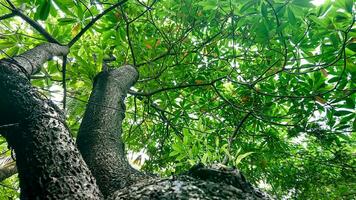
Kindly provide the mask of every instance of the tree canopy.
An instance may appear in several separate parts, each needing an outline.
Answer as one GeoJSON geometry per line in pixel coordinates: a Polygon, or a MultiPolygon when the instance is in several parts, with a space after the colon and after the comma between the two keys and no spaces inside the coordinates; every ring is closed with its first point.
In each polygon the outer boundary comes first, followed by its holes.
{"type": "MultiPolygon", "coordinates": [[[[314,199],[349,199],[356,196],[355,173],[355,136],[356,47],[355,4],[353,0],[326,0],[322,5],[315,5],[308,0],[163,0],[100,1],[96,0],[0,0],[0,58],[9,58],[24,52],[42,43],[51,42],[70,46],[70,52],[65,60],[58,56],[46,63],[39,73],[31,76],[31,82],[41,93],[63,108],[71,135],[76,138],[96,76],[102,69],[115,68],[127,64],[133,65],[139,72],[139,80],[128,92],[126,103],[126,117],[122,126],[125,148],[132,162],[145,171],[167,176],[180,173],[199,163],[208,164],[220,163],[237,168],[243,172],[249,180],[277,198],[314,199]]],[[[14,176],[1,182],[0,196],[17,197],[18,182],[14,176]]],[[[10,156],[5,139],[0,137],[2,157],[10,156]]]]}

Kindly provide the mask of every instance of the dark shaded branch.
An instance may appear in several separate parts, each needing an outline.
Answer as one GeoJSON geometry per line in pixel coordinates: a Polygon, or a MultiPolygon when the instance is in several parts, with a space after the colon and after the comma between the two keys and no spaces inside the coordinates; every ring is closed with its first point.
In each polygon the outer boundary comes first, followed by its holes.
{"type": "Polygon", "coordinates": [[[42,35],[48,42],[52,43],[61,44],[51,35],[38,23],[30,18],[26,15],[22,13],[20,9],[16,8],[14,4],[11,1],[7,0],[6,0],[10,7],[3,5],[6,7],[10,10],[11,10],[11,13],[9,14],[4,15],[0,17],[0,20],[15,16],[19,16],[21,18],[25,21],[42,35]]]}
{"type": "Polygon", "coordinates": [[[124,100],[128,90],[138,79],[138,73],[134,67],[126,65],[114,70],[104,71],[98,74],[94,83],[94,87],[87,106],[77,137],[77,144],[79,149],[97,181],[100,189],[103,193],[106,196],[137,181],[146,177],[145,175],[132,168],[127,161],[121,137],[122,131],[122,122],[125,116],[125,107],[124,100]]]}
{"type": "MultiPolygon", "coordinates": [[[[16,8],[13,3],[9,0],[6,0],[6,1],[10,6],[13,10],[14,9],[16,8]]],[[[8,7],[7,6],[7,8],[8,8],[8,7]]]]}
{"type": "Polygon", "coordinates": [[[130,35],[130,26],[129,28],[130,24],[128,18],[122,7],[120,7],[121,12],[123,16],[123,18],[126,24],[126,35],[128,43],[132,57],[133,61],[133,65],[136,66],[136,59],[133,47],[132,42],[130,35]]]}
{"type": "Polygon", "coordinates": [[[167,117],[165,114],[166,111],[161,108],[156,104],[152,102],[150,105],[154,108],[155,108],[157,112],[158,112],[160,117],[164,122],[165,123],[172,128],[174,132],[179,138],[183,139],[183,134],[178,131],[178,130],[167,117]]]}
{"type": "MultiPolygon", "coordinates": [[[[231,149],[231,146],[235,139],[237,135],[237,133],[238,133],[245,122],[252,113],[252,111],[249,111],[238,124],[237,124],[235,129],[232,135],[229,137],[228,142],[228,151],[232,150],[231,149]]],[[[223,160],[222,164],[226,165],[229,160],[229,158],[227,154],[225,154],[225,156],[223,160]]]]}
{"type": "Polygon", "coordinates": [[[7,14],[0,16],[0,21],[6,19],[16,16],[16,14],[12,12],[12,13],[7,14]]]}
{"type": "MultiPolygon", "coordinates": [[[[286,42],[284,38],[285,38],[283,33],[282,30],[278,32],[278,34],[280,37],[282,41],[283,45],[284,52],[283,53],[284,59],[282,67],[282,71],[284,69],[287,64],[288,60],[288,50],[286,42]]],[[[278,28],[282,25],[279,18],[277,13],[274,7],[270,1],[268,0],[267,1],[267,3],[271,8],[275,17],[276,21],[277,28],[278,28]]]]}
{"type": "Polygon", "coordinates": [[[106,14],[112,10],[122,5],[127,2],[127,0],[123,0],[111,6],[98,15],[94,18],[78,33],[68,44],[69,47],[71,47],[74,43],[78,41],[82,35],[94,25],[96,21],[97,21],[106,14]]]}
{"type": "Polygon", "coordinates": [[[130,90],[129,93],[136,96],[151,96],[158,93],[171,90],[184,89],[184,88],[197,87],[210,86],[214,84],[216,82],[221,80],[225,78],[226,77],[221,77],[219,78],[214,80],[208,83],[196,84],[188,84],[175,86],[163,88],[150,92],[146,93],[142,92],[137,92],[130,90]]]}
{"type": "Polygon", "coordinates": [[[236,137],[237,135],[237,134],[245,122],[252,113],[252,111],[251,111],[247,113],[243,118],[237,125],[234,131],[232,136],[229,138],[229,142],[232,143],[236,137]]]}
{"type": "Polygon", "coordinates": [[[146,8],[146,9],[137,16],[128,22],[130,24],[136,21],[137,20],[147,12],[152,10],[154,8],[152,8],[157,1],[158,0],[154,0],[151,4],[152,5],[147,6],[143,4],[139,3],[146,8]]]}
{"type": "Polygon", "coordinates": [[[67,95],[66,78],[66,70],[67,60],[67,56],[65,56],[67,55],[63,56],[62,67],[62,79],[63,95],[63,99],[62,101],[63,109],[65,112],[66,106],[66,99],[67,95]]]}

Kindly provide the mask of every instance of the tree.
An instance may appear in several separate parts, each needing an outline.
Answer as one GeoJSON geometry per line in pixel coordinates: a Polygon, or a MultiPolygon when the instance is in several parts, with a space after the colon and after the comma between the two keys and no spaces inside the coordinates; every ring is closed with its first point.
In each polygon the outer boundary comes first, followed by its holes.
{"type": "MultiPolygon", "coordinates": [[[[153,199],[189,198],[264,199],[270,198],[248,183],[236,167],[244,173],[252,183],[262,186],[277,198],[324,199],[349,198],[355,195],[354,131],[355,127],[355,10],[353,0],[327,1],[318,7],[305,0],[280,1],[262,0],[149,1],[61,1],[57,0],[27,1],[0,1],[1,40],[0,44],[2,55],[0,77],[0,132],[3,137],[2,149],[8,145],[16,162],[22,199],[40,198],[109,199],[137,199],[149,196],[153,199]],[[131,167],[126,157],[126,151],[142,153],[132,161],[141,165],[142,157],[148,156],[140,171],[131,167]],[[62,86],[59,97],[53,89],[62,86]],[[170,178],[161,178],[150,173],[158,173],[170,178]]],[[[4,178],[14,173],[15,168],[2,168],[4,178]]],[[[8,188],[1,188],[5,196],[17,195],[8,188]]],[[[7,180],[6,186],[16,187],[16,180],[7,180]]]]}

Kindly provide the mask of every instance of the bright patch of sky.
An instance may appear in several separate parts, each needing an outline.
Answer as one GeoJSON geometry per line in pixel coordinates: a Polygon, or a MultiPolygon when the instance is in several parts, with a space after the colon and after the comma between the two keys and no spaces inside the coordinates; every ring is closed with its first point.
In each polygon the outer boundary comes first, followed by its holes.
{"type": "Polygon", "coordinates": [[[149,156],[147,154],[145,149],[141,149],[141,151],[140,152],[136,152],[128,150],[127,157],[128,160],[132,167],[139,170],[143,165],[145,161],[149,159],[149,156]]]}
{"type": "Polygon", "coordinates": [[[313,0],[310,2],[316,6],[319,6],[323,4],[325,1],[326,0],[313,0]]]}

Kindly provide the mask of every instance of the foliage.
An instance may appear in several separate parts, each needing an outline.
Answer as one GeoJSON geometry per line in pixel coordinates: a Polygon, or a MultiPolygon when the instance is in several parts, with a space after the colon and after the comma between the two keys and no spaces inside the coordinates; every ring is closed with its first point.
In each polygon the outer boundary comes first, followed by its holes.
{"type": "MultiPolygon", "coordinates": [[[[279,198],[316,199],[349,199],[355,195],[355,129],[356,53],[355,4],[353,0],[326,0],[321,6],[315,6],[307,0],[179,0],[149,1],[129,1],[105,15],[90,28],[71,48],[66,73],[67,122],[75,137],[96,74],[101,71],[104,61],[112,55],[116,57],[116,61],[110,63],[110,67],[118,67],[123,64],[133,64],[139,69],[140,79],[129,94],[124,130],[127,149],[139,153],[143,148],[149,157],[141,169],[167,175],[180,172],[199,162],[208,163],[223,162],[227,165],[238,167],[253,181],[268,190],[279,198]]],[[[49,33],[61,43],[66,44],[74,37],[96,16],[116,1],[80,0],[14,0],[13,3],[32,19],[38,20],[49,33]]],[[[13,56],[45,41],[44,37],[21,19],[17,17],[0,20],[0,41],[1,57],[13,56]]],[[[62,105],[62,83],[61,60],[57,58],[47,64],[43,70],[32,79],[34,85],[47,96],[62,105]]],[[[9,13],[7,0],[0,0],[0,17],[9,13]]]]}

